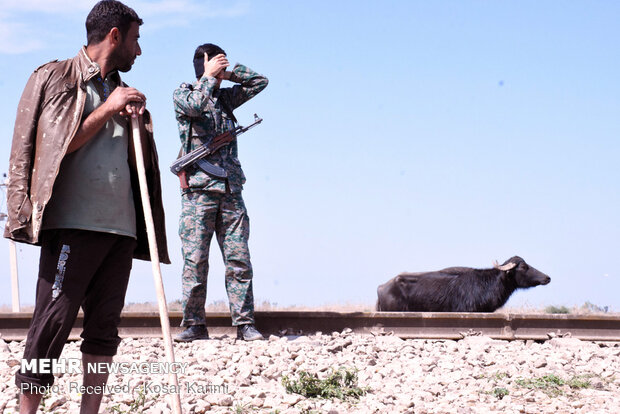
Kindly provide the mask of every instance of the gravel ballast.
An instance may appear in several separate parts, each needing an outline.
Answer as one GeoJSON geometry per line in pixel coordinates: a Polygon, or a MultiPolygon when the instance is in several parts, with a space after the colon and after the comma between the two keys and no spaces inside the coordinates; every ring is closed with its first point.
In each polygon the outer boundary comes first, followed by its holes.
{"type": "MultiPolygon", "coordinates": [[[[123,339],[113,367],[124,372],[110,375],[109,387],[113,390],[104,397],[101,412],[124,413],[171,413],[166,395],[169,390],[168,375],[152,371],[166,369],[177,369],[184,413],[492,413],[618,413],[620,406],[620,343],[595,343],[569,338],[554,338],[541,343],[530,341],[501,341],[482,336],[468,336],[461,340],[405,340],[392,336],[359,335],[347,331],[296,337],[271,337],[266,341],[242,342],[228,337],[175,345],[176,367],[156,363],[165,361],[163,341],[155,339],[123,339]],[[283,375],[294,381],[302,371],[324,378],[340,366],[357,374],[357,386],[368,391],[358,399],[333,399],[309,398],[287,392],[282,383],[283,375]]],[[[20,366],[25,342],[4,342],[0,340],[0,412],[16,413],[18,393],[13,376],[20,366]]],[[[58,374],[54,386],[44,400],[45,408],[42,412],[75,413],[79,411],[81,372],[58,374]]],[[[66,344],[62,357],[66,361],[81,358],[78,341],[66,344]]]]}

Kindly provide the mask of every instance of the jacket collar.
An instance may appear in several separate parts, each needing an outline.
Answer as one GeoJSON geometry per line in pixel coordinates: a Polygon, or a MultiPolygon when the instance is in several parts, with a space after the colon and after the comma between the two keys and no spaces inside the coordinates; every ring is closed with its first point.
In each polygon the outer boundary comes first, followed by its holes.
{"type": "Polygon", "coordinates": [[[83,46],[77,56],[77,59],[82,76],[85,82],[89,81],[100,73],[100,68],[98,64],[91,61],[86,52],[86,48],[87,47],[83,46]]]}
{"type": "MultiPolygon", "coordinates": [[[[92,61],[89,57],[86,52],[86,46],[83,46],[77,56],[78,63],[84,80],[86,82],[90,81],[94,77],[100,75],[100,67],[97,63],[92,61]]],[[[109,74],[116,83],[117,85],[121,85],[121,81],[120,76],[117,70],[110,72],[109,74]]]]}

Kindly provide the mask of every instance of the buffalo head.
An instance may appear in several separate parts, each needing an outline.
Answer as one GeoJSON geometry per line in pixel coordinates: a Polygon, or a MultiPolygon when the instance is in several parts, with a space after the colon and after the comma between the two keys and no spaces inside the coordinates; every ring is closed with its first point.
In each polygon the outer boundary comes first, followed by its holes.
{"type": "Polygon", "coordinates": [[[520,256],[514,256],[501,265],[495,263],[494,267],[499,270],[507,273],[508,275],[513,277],[518,287],[523,288],[527,288],[542,285],[546,285],[551,281],[550,277],[531,266],[529,266],[520,256]]]}

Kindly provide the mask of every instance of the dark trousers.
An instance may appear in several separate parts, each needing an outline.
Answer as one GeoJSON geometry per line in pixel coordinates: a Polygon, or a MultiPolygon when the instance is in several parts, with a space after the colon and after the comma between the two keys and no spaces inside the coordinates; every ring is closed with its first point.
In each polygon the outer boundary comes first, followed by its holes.
{"type": "MultiPolygon", "coordinates": [[[[106,233],[80,230],[62,229],[45,231],[41,234],[41,252],[35,309],[28,334],[23,358],[27,360],[38,359],[58,359],[75,321],[81,306],[84,314],[81,351],[88,354],[107,356],[115,355],[120,341],[117,328],[120,321],[120,314],[123,307],[136,240],[129,237],[106,233]]],[[[17,371],[15,384],[23,389],[22,383],[46,386],[53,384],[54,375],[17,371]]]]}

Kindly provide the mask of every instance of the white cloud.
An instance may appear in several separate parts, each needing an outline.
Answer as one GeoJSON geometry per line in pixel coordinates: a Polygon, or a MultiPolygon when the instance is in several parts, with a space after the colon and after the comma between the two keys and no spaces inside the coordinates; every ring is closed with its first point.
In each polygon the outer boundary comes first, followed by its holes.
{"type": "MultiPolygon", "coordinates": [[[[145,0],[129,0],[124,3],[137,11],[140,16],[183,16],[187,19],[199,17],[205,18],[234,17],[245,14],[248,10],[248,0],[228,1],[168,0],[149,1],[145,0]]],[[[56,14],[86,14],[98,0],[0,0],[0,8],[4,13],[23,12],[36,12],[56,14]]]]}
{"type": "Polygon", "coordinates": [[[37,39],[29,38],[32,32],[30,26],[22,23],[11,23],[0,20],[0,53],[5,54],[17,54],[30,52],[39,49],[43,47],[43,42],[37,39]]]}
{"type": "Polygon", "coordinates": [[[0,8],[5,12],[37,12],[59,14],[67,14],[82,13],[86,10],[90,10],[97,0],[0,0],[0,8]]]}
{"type": "MultiPolygon", "coordinates": [[[[50,37],[43,32],[44,28],[37,26],[37,22],[33,20],[33,13],[55,17],[60,20],[80,16],[84,19],[97,0],[0,0],[0,54],[7,54],[27,53],[44,48],[50,37]]],[[[249,10],[249,0],[226,1],[174,0],[160,0],[156,1],[138,0],[134,1],[128,0],[124,2],[134,9],[145,21],[149,31],[155,31],[170,27],[175,27],[187,25],[194,21],[202,19],[225,18],[233,18],[246,14],[249,10]]]]}
{"type": "Polygon", "coordinates": [[[142,30],[152,32],[172,27],[181,27],[190,25],[193,22],[204,19],[225,18],[233,18],[247,14],[250,8],[247,0],[227,1],[171,0],[162,0],[154,2],[143,0],[139,0],[131,3],[131,5],[146,22],[142,30]]]}

